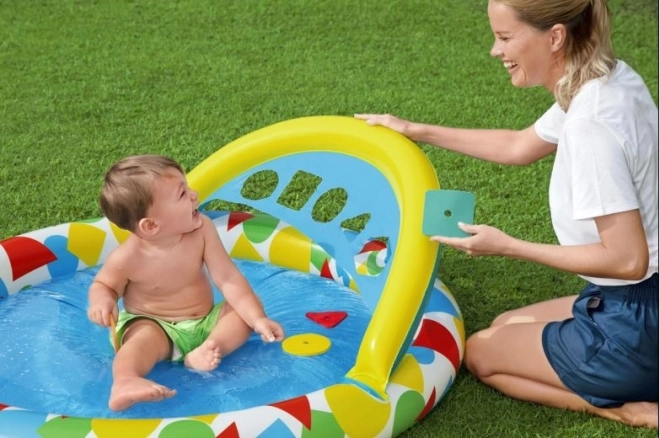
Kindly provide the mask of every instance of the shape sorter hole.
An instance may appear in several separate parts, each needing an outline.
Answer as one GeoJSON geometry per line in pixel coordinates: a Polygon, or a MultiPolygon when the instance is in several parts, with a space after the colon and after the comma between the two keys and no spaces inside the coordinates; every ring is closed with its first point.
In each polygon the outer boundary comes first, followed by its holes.
{"type": "Polygon", "coordinates": [[[348,194],[344,188],[333,188],[322,194],[317,200],[312,210],[312,219],[318,222],[327,223],[336,218],[346,205],[348,198],[348,194]]]}
{"type": "Polygon", "coordinates": [[[444,212],[444,216],[448,218],[452,217],[453,214],[451,210],[445,210],[444,212]]]}
{"type": "Polygon", "coordinates": [[[379,276],[385,269],[390,262],[390,258],[391,254],[388,248],[389,238],[385,236],[367,239],[360,249],[354,257],[356,269],[356,273],[365,276],[379,276]]]}
{"type": "Polygon", "coordinates": [[[298,211],[306,204],[314,193],[321,182],[322,178],[316,175],[300,170],[299,169],[293,176],[278,198],[277,203],[293,210],[298,211]]]}
{"type": "Polygon", "coordinates": [[[341,222],[340,226],[345,229],[357,232],[361,232],[365,228],[371,217],[371,213],[364,213],[357,216],[350,218],[346,219],[341,222]]]}
{"type": "Polygon", "coordinates": [[[241,196],[249,200],[259,200],[267,198],[271,196],[275,190],[279,181],[278,174],[272,170],[262,170],[250,175],[245,181],[241,190],[241,196]]]}
{"type": "Polygon", "coordinates": [[[257,214],[263,213],[256,209],[246,204],[231,202],[219,199],[212,199],[200,205],[200,210],[208,212],[212,212],[217,211],[221,212],[232,211],[242,211],[257,214]]]}

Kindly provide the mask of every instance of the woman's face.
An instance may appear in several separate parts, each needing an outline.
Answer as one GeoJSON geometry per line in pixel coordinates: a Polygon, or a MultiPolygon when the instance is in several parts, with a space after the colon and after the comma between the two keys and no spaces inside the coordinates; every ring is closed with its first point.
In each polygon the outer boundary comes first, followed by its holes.
{"type": "Polygon", "coordinates": [[[517,87],[528,87],[541,85],[552,92],[558,79],[557,73],[558,69],[557,60],[560,59],[557,55],[555,36],[552,30],[540,31],[518,20],[514,10],[496,0],[489,0],[488,13],[491,27],[495,36],[495,42],[490,53],[493,57],[500,58],[511,77],[512,84],[517,87]]]}

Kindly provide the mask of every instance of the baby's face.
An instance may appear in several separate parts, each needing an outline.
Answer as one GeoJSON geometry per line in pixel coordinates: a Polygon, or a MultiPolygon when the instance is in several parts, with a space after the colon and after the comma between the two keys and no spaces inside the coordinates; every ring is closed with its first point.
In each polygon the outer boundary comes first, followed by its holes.
{"type": "Polygon", "coordinates": [[[153,203],[148,212],[148,216],[152,218],[160,225],[161,233],[172,234],[181,234],[193,231],[202,225],[202,221],[197,208],[198,204],[197,192],[189,188],[184,174],[183,174],[172,168],[166,175],[155,181],[154,197],[153,203]]]}

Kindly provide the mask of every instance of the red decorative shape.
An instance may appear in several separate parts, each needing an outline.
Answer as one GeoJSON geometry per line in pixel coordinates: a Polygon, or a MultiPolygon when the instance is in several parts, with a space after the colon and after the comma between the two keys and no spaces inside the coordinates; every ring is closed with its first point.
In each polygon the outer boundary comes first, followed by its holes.
{"type": "Polygon", "coordinates": [[[458,346],[452,334],[443,326],[437,322],[432,320],[424,319],[421,328],[417,337],[413,342],[413,346],[429,348],[445,356],[455,368],[457,375],[460,363],[460,355],[458,346]]]}
{"type": "Polygon", "coordinates": [[[418,416],[415,421],[416,422],[420,421],[422,419],[431,411],[435,404],[436,400],[436,392],[435,387],[434,387],[430,396],[424,408],[418,416]]]}
{"type": "Polygon", "coordinates": [[[343,311],[328,311],[324,312],[308,312],[304,315],[310,319],[318,324],[327,328],[332,328],[336,326],[344,320],[348,316],[347,312],[343,311]]]}
{"type": "Polygon", "coordinates": [[[40,242],[31,238],[23,236],[16,236],[0,241],[0,245],[4,248],[9,258],[12,269],[12,279],[15,281],[25,275],[57,259],[53,252],[40,242]]]}
{"type": "Polygon", "coordinates": [[[323,263],[320,274],[320,276],[326,278],[330,279],[334,279],[333,277],[330,269],[328,260],[326,259],[323,263]]]}
{"type": "Polygon", "coordinates": [[[0,403],[0,410],[2,410],[10,406],[5,404],[0,403]]]}
{"type": "Polygon", "coordinates": [[[240,436],[236,423],[232,423],[231,425],[218,434],[216,438],[240,438],[240,436]]]}
{"type": "Polygon", "coordinates": [[[229,215],[227,229],[229,230],[245,221],[254,217],[254,215],[250,213],[246,212],[231,212],[229,215]]]}
{"type": "Polygon", "coordinates": [[[380,240],[373,240],[371,241],[370,241],[365,244],[360,252],[361,253],[376,251],[379,251],[386,248],[387,247],[386,243],[380,240]]]}
{"type": "Polygon", "coordinates": [[[295,418],[309,430],[311,429],[311,409],[309,401],[305,395],[280,402],[270,404],[270,406],[275,407],[284,411],[291,415],[295,418]]]}

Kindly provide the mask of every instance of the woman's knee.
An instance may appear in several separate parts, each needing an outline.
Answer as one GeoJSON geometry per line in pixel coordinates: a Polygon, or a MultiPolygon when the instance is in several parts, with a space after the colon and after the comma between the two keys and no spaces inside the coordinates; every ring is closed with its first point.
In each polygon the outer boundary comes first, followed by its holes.
{"type": "Polygon", "coordinates": [[[484,348],[484,343],[486,340],[484,330],[471,335],[466,342],[464,363],[469,372],[479,379],[488,376],[491,372],[488,365],[488,358],[484,348]]]}
{"type": "Polygon", "coordinates": [[[511,313],[512,312],[508,311],[499,315],[492,321],[490,326],[492,327],[506,324],[510,319],[511,317],[511,313]]]}
{"type": "Polygon", "coordinates": [[[515,309],[503,312],[494,319],[489,327],[495,327],[509,324],[518,323],[522,323],[533,322],[537,320],[528,314],[528,309],[524,308],[519,309],[515,309]]]}

